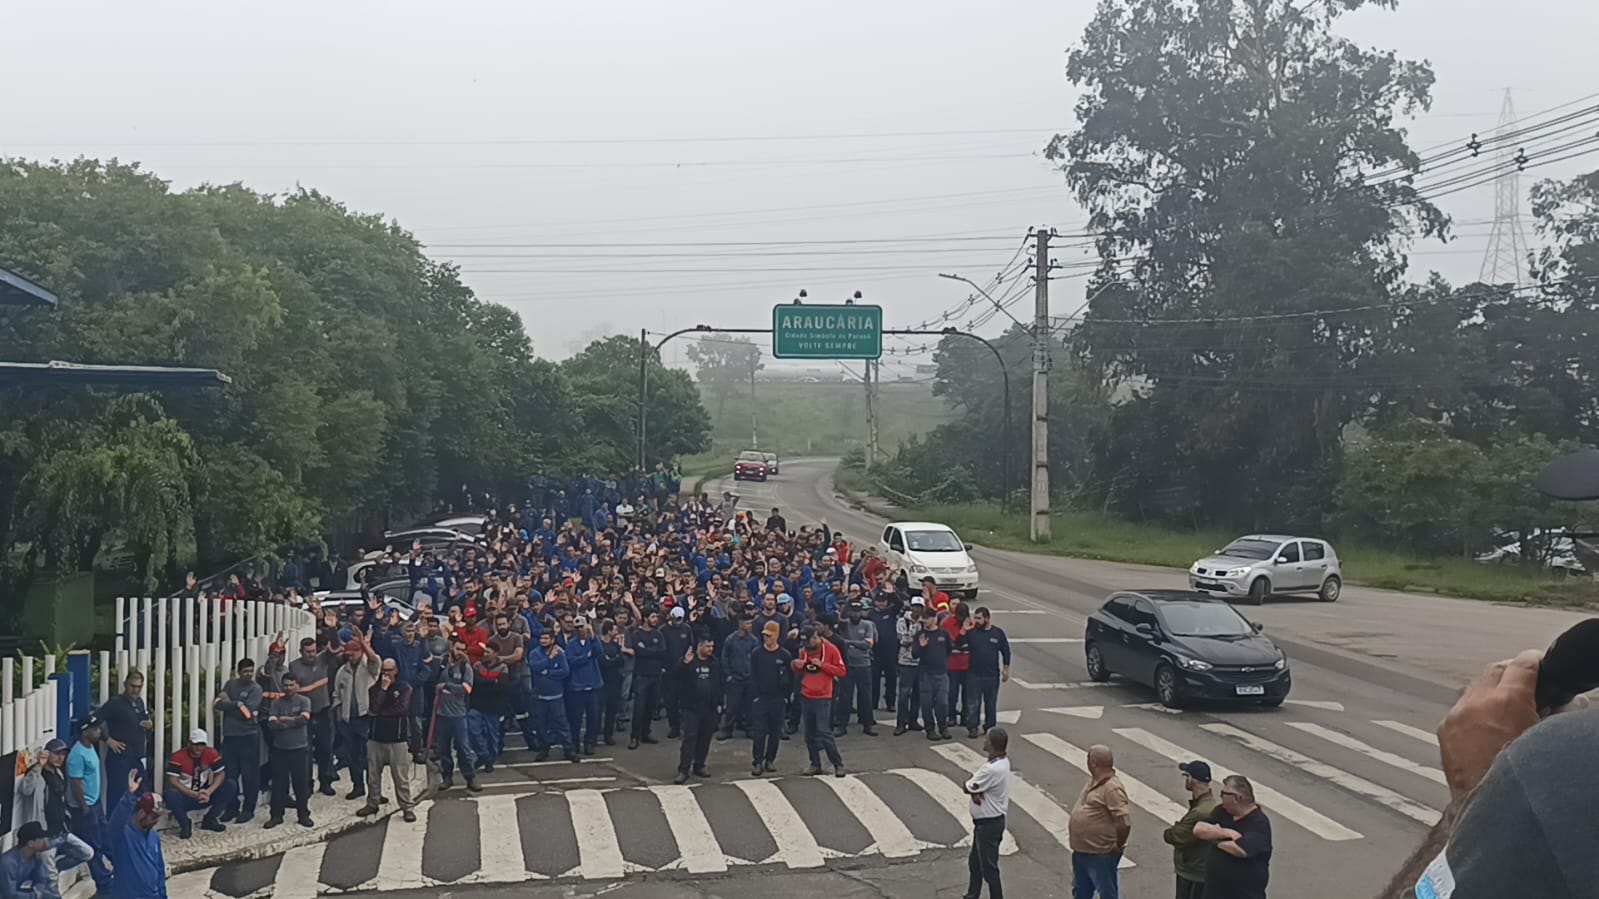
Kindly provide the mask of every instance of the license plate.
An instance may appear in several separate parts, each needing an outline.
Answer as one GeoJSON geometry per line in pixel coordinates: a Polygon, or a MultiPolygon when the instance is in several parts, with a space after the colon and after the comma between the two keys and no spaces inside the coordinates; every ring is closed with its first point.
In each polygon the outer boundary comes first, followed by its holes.
{"type": "Polygon", "coordinates": [[[1237,695],[1264,695],[1264,686],[1260,685],[1240,685],[1236,687],[1237,695]]]}

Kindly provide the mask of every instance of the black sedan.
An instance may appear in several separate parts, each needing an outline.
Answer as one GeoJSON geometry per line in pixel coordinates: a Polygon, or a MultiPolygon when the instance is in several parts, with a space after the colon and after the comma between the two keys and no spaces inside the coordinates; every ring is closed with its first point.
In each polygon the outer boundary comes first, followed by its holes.
{"type": "Polygon", "coordinates": [[[1285,654],[1261,633],[1261,626],[1246,619],[1225,601],[1200,592],[1156,590],[1116,592],[1086,621],[1085,648],[1088,674],[1095,681],[1107,681],[1114,674],[1154,687],[1163,706],[1179,709],[1189,699],[1249,701],[1270,707],[1280,706],[1291,691],[1291,678],[1285,654]]]}

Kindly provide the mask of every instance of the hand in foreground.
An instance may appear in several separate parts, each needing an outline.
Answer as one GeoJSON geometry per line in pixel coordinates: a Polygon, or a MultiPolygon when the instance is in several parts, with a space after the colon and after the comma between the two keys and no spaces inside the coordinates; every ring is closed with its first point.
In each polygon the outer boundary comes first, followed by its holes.
{"type": "Polygon", "coordinates": [[[1527,650],[1512,659],[1491,664],[1467,688],[1438,729],[1442,766],[1453,798],[1457,800],[1471,792],[1485,777],[1494,760],[1505,747],[1539,721],[1534,694],[1542,650],[1527,650]]]}

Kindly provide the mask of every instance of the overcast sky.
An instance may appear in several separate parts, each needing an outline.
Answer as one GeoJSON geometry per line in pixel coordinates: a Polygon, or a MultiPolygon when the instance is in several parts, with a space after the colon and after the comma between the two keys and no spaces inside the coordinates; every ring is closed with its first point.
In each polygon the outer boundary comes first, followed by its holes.
{"type": "MultiPolygon", "coordinates": [[[[1064,76],[1065,54],[1092,15],[1093,2],[688,2],[353,2],[218,3],[214,1],[86,2],[8,3],[0,75],[7,86],[0,154],[33,157],[112,156],[139,161],[180,187],[237,180],[265,192],[313,186],[361,210],[392,216],[426,242],[435,256],[455,258],[479,295],[519,311],[540,354],[561,358],[597,335],[694,325],[769,327],[771,305],[806,289],[813,301],[839,301],[856,290],[885,309],[890,326],[909,327],[961,306],[970,289],[935,276],[942,270],[985,281],[1011,259],[1029,225],[1079,228],[1084,216],[1038,152],[1053,132],[1071,128],[1074,93],[1064,76]]],[[[1504,87],[1513,87],[1518,114],[1528,116],[1599,90],[1591,42],[1599,29],[1599,4],[1589,0],[1401,0],[1399,12],[1367,11],[1346,20],[1345,33],[1435,65],[1434,111],[1412,123],[1412,145],[1425,148],[1495,128],[1504,87]]],[[[1455,244],[1422,247],[1411,267],[1467,282],[1477,276],[1494,205],[1487,187],[1447,197],[1441,205],[1460,222],[1455,244]]],[[[1082,280],[1053,282],[1052,310],[1063,315],[1082,303],[1082,280]]],[[[1599,166],[1599,154],[1539,171],[1559,176],[1599,166]]],[[[976,319],[985,334],[1002,329],[1003,316],[976,319]]],[[[955,324],[971,322],[982,307],[957,314],[955,324]]]]}

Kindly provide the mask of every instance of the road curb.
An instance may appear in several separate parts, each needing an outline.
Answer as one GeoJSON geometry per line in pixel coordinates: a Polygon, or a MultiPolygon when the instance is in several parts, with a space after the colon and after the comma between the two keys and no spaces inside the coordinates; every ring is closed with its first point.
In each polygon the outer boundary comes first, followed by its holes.
{"type": "MultiPolygon", "coordinates": [[[[310,829],[300,828],[287,818],[283,827],[293,827],[293,831],[262,832],[254,839],[241,846],[224,848],[212,853],[197,852],[192,855],[168,860],[169,875],[178,875],[234,863],[258,860],[281,854],[297,848],[323,842],[358,829],[375,826],[400,811],[397,799],[391,796],[390,803],[380,807],[376,814],[364,817],[354,816],[354,810],[359,807],[351,804],[350,817],[310,829]]],[[[424,772],[421,787],[413,792],[413,799],[417,803],[433,798],[436,791],[424,772]]],[[[413,789],[417,786],[417,777],[412,776],[413,789]]]]}

